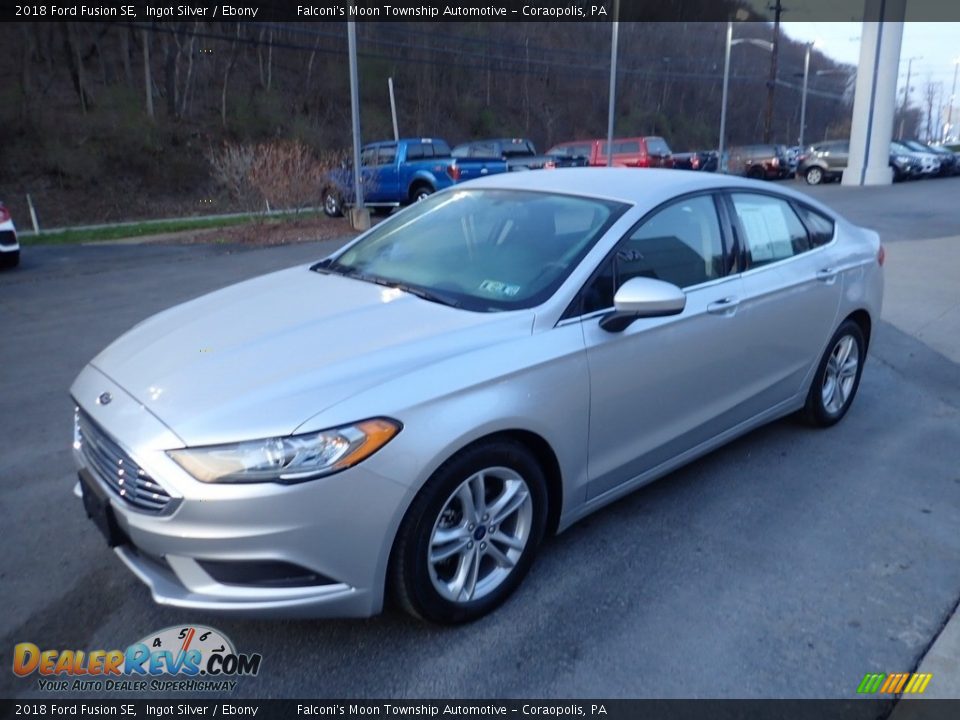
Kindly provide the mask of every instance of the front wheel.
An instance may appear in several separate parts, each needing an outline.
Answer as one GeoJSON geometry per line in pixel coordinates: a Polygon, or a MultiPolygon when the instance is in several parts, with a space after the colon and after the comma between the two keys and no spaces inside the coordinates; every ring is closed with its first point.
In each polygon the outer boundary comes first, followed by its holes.
{"type": "Polygon", "coordinates": [[[329,217],[341,217],[343,214],[343,202],[340,194],[336,189],[329,188],[324,191],[323,200],[323,209],[325,214],[329,217]]]}
{"type": "Polygon", "coordinates": [[[405,610],[422,619],[443,624],[463,623],[479,618],[503,603],[520,583],[530,567],[546,526],[546,484],[542,469],[530,451],[516,441],[502,440],[478,444],[454,456],[438,469],[417,496],[400,527],[393,554],[391,576],[394,593],[405,610]]]}
{"type": "Polygon", "coordinates": [[[805,174],[805,180],[808,185],[817,185],[824,181],[824,174],[821,168],[817,167],[810,167],[805,174]]]}
{"type": "Polygon", "coordinates": [[[829,427],[840,421],[848,411],[858,389],[866,353],[866,345],[861,327],[851,320],[846,320],[838,329],[831,339],[821,360],[809,391],[804,411],[804,415],[809,423],[818,427],[829,427]]]}

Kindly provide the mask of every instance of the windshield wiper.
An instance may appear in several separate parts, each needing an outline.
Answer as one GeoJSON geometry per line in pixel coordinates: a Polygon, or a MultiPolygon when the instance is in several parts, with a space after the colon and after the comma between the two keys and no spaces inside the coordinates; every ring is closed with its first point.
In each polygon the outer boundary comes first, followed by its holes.
{"type": "Polygon", "coordinates": [[[422,299],[455,308],[460,306],[460,302],[451,296],[416,286],[412,286],[404,283],[390,280],[352,268],[338,266],[333,263],[320,263],[310,268],[315,271],[340,275],[386,287],[397,289],[416,296],[422,299]]]}
{"type": "Polygon", "coordinates": [[[460,306],[460,302],[451,296],[422,288],[380,278],[370,277],[371,281],[383,286],[397,289],[416,296],[422,299],[455,308],[460,306]]]}

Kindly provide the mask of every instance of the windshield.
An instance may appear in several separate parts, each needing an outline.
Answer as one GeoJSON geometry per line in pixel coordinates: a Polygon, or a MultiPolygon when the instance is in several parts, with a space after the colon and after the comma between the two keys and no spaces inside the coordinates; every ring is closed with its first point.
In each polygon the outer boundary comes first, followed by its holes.
{"type": "Polygon", "coordinates": [[[330,262],[316,266],[317,271],[338,273],[409,290],[428,300],[482,312],[530,308],[547,300],[605,231],[627,208],[626,204],[576,196],[525,191],[489,189],[441,192],[386,220],[330,262]]]}

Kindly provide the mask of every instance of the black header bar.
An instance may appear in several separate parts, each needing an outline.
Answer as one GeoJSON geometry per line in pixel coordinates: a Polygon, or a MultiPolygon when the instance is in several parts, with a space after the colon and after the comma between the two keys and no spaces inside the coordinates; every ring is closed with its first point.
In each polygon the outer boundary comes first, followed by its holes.
{"type": "MultiPolygon", "coordinates": [[[[600,720],[870,720],[888,716],[894,706],[893,700],[864,699],[860,700],[543,700],[243,700],[236,699],[204,700],[96,700],[51,699],[0,700],[0,717],[19,718],[153,718],[255,718],[259,720],[284,720],[336,718],[347,720],[426,718],[469,720],[487,720],[500,717],[521,720],[562,720],[570,718],[593,718],[600,720]]],[[[897,717],[906,720],[954,720],[960,716],[960,700],[938,700],[910,699],[899,702],[897,717]]]]}
{"type": "MultiPolygon", "coordinates": [[[[293,21],[355,21],[514,22],[611,22],[614,18],[613,0],[429,0],[232,0],[228,2],[209,0],[44,0],[36,2],[0,0],[0,21],[94,21],[115,20],[143,22],[197,21],[201,22],[246,21],[288,22],[293,21]]],[[[763,21],[771,19],[770,0],[620,0],[618,20],[629,22],[711,22],[731,20],[763,21]]],[[[807,21],[862,21],[866,0],[790,0],[788,20],[807,21]]],[[[956,0],[908,0],[906,21],[960,22],[960,3],[956,0]]]]}

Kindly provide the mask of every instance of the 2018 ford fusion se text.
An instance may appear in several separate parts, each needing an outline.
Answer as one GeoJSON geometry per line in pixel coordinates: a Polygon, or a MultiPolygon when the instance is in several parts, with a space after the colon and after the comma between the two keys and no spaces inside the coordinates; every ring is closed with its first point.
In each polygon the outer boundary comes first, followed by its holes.
{"type": "Polygon", "coordinates": [[[84,506],[124,562],[161,603],[178,607],[264,615],[365,616],[379,612],[388,596],[415,615],[439,623],[476,619],[506,600],[525,576],[543,537],[765,422],[798,411],[816,426],[831,426],[846,414],[857,390],[882,298],[884,252],[876,233],[853,225],[809,197],[749,180],[666,170],[635,171],[615,168],[505,174],[444,190],[394,215],[320,262],[255,278],[167,310],[134,327],[93,359],[71,386],[76,408],[74,445],[84,506]]]}

